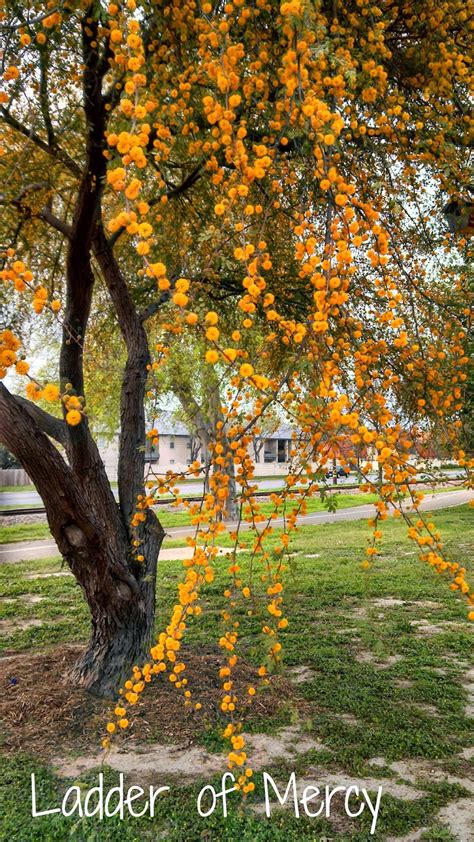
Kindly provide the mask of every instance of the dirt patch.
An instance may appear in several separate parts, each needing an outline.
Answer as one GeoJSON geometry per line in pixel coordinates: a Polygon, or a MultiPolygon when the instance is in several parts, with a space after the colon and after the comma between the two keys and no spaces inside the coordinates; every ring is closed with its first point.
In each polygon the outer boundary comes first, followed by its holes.
{"type": "Polygon", "coordinates": [[[39,627],[43,625],[43,621],[39,619],[27,619],[23,620],[10,618],[0,620],[0,634],[7,634],[18,631],[22,631],[34,627],[39,627]]]}
{"type": "Polygon", "coordinates": [[[290,726],[279,731],[276,735],[263,734],[251,734],[246,738],[249,748],[249,753],[254,768],[263,768],[270,763],[288,760],[312,750],[322,751],[325,747],[320,740],[316,740],[308,734],[304,734],[297,726],[290,726]]]}
{"type": "Polygon", "coordinates": [[[440,716],[438,709],[433,705],[422,703],[415,703],[415,702],[411,704],[413,708],[434,718],[439,718],[440,716]]]}
{"type": "Polygon", "coordinates": [[[395,837],[391,836],[387,838],[386,842],[417,842],[422,839],[423,834],[427,832],[427,828],[423,827],[402,837],[395,837]]]}
{"type": "MultiPolygon", "coordinates": [[[[52,764],[56,772],[65,777],[77,777],[85,772],[98,767],[104,762],[109,766],[119,772],[124,772],[131,782],[136,778],[141,781],[149,775],[155,780],[175,775],[193,780],[209,777],[225,769],[225,756],[221,754],[211,753],[200,747],[187,744],[172,746],[164,744],[155,744],[147,748],[143,748],[129,751],[111,750],[104,756],[104,752],[97,752],[91,755],[74,758],[53,758],[52,764]]],[[[262,734],[254,734],[246,735],[247,747],[253,768],[257,770],[265,768],[271,763],[289,760],[312,749],[320,750],[324,748],[321,743],[302,733],[297,726],[288,726],[274,735],[262,734]]]]}
{"type": "MultiPolygon", "coordinates": [[[[2,751],[11,755],[27,746],[31,753],[46,758],[71,754],[97,753],[111,707],[111,702],[94,698],[84,691],[67,687],[66,677],[83,647],[76,645],[62,645],[34,655],[5,653],[7,657],[0,662],[0,718],[3,723],[2,751]]],[[[120,736],[115,750],[135,750],[136,744],[142,746],[148,741],[192,745],[199,742],[199,737],[210,727],[220,726],[223,721],[220,709],[221,685],[217,672],[222,665],[221,654],[215,649],[204,649],[197,654],[188,647],[183,647],[182,656],[194,701],[203,704],[200,712],[184,708],[182,695],[167,680],[159,677],[149,685],[140,702],[133,709],[130,728],[120,736]]],[[[269,686],[251,700],[245,692],[250,683],[258,686],[256,668],[242,661],[236,666],[233,676],[239,698],[248,698],[243,714],[247,724],[255,729],[259,721],[272,719],[291,697],[295,711],[305,717],[309,703],[296,699],[294,687],[281,676],[270,676],[269,686]]]]}
{"type": "Polygon", "coordinates": [[[467,702],[465,706],[465,716],[469,718],[474,718],[474,668],[468,671],[464,676],[463,685],[464,688],[467,692],[467,702]]]}
{"type": "Polygon", "coordinates": [[[356,717],[349,713],[337,713],[331,712],[331,716],[347,725],[354,727],[360,725],[360,721],[356,717]]]}
{"type": "Polygon", "coordinates": [[[418,608],[434,610],[443,608],[441,603],[429,600],[405,600],[393,597],[387,597],[383,598],[378,598],[370,602],[373,606],[381,608],[404,607],[415,609],[420,609],[418,608]]]}
{"type": "Polygon", "coordinates": [[[392,683],[394,684],[394,686],[400,689],[408,689],[413,687],[415,682],[411,680],[407,679],[394,679],[392,683]]]}
{"type": "Polygon", "coordinates": [[[105,763],[116,771],[127,774],[128,782],[133,783],[135,779],[142,780],[152,776],[159,782],[160,777],[179,776],[192,780],[213,775],[223,769],[225,761],[222,755],[210,753],[203,749],[185,744],[176,746],[156,744],[146,750],[119,751],[111,750],[105,756],[103,752],[74,758],[52,758],[52,765],[56,773],[67,778],[77,778],[86,772],[98,767],[105,763]]]}
{"type": "Polygon", "coordinates": [[[368,765],[377,767],[382,768],[388,765],[386,759],[383,757],[375,757],[368,760],[368,765]]]}
{"type": "Polygon", "coordinates": [[[1,597],[0,602],[3,604],[14,604],[18,602],[21,602],[27,605],[35,605],[45,600],[45,597],[39,595],[31,594],[21,594],[15,597],[1,597]]]}
{"type": "Polygon", "coordinates": [[[438,623],[440,624],[431,623],[424,619],[416,620],[410,621],[410,625],[415,628],[418,635],[425,636],[430,636],[448,631],[458,631],[466,629],[466,625],[453,621],[445,621],[438,623]]]}
{"type": "Polygon", "coordinates": [[[350,609],[348,616],[349,616],[353,619],[355,618],[359,618],[363,619],[367,618],[367,608],[364,606],[360,606],[353,605],[350,609]]]}
{"type": "Polygon", "coordinates": [[[367,651],[358,651],[354,654],[355,660],[359,663],[369,663],[378,669],[382,670],[387,669],[399,662],[403,658],[399,655],[392,655],[388,656],[384,659],[378,658],[374,653],[367,651]]]}
{"type": "Polygon", "coordinates": [[[287,675],[290,681],[294,684],[300,684],[311,681],[316,677],[317,677],[318,673],[310,667],[305,665],[290,667],[287,671],[287,675]]]}
{"type": "Polygon", "coordinates": [[[384,598],[379,598],[371,601],[372,605],[376,607],[382,608],[386,608],[395,607],[406,605],[406,603],[404,600],[391,597],[384,598]]]}
{"type": "Polygon", "coordinates": [[[473,842],[474,838],[474,798],[464,798],[449,803],[439,811],[437,817],[442,823],[447,825],[453,836],[461,842],[473,842]]]}
{"type": "Polygon", "coordinates": [[[474,779],[465,776],[461,777],[447,773],[443,769],[441,763],[432,760],[413,759],[405,761],[399,761],[389,764],[390,768],[402,778],[410,783],[423,785],[423,780],[446,782],[450,784],[458,784],[470,792],[474,793],[474,779]]]}
{"type": "Polygon", "coordinates": [[[31,581],[37,579],[42,579],[62,577],[72,577],[72,573],[68,571],[55,571],[57,572],[34,573],[28,573],[24,574],[23,578],[31,581]]]}

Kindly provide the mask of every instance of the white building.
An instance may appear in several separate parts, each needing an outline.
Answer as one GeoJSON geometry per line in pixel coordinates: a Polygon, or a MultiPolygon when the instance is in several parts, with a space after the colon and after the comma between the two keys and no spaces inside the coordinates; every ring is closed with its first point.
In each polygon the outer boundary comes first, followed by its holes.
{"type": "MultiPolygon", "coordinates": [[[[184,423],[174,419],[170,413],[163,413],[154,421],[153,426],[159,431],[158,444],[154,445],[147,439],[145,455],[146,467],[150,466],[156,473],[163,474],[170,470],[178,472],[187,468],[192,462],[197,460],[204,464],[205,454],[198,438],[194,436],[184,423]]],[[[288,469],[292,430],[286,426],[281,426],[273,433],[256,439],[251,448],[251,455],[255,463],[255,472],[257,476],[285,474],[288,469]]],[[[101,440],[99,436],[99,449],[110,480],[114,482],[117,478],[118,458],[118,438],[116,437],[110,441],[101,440]]]]}

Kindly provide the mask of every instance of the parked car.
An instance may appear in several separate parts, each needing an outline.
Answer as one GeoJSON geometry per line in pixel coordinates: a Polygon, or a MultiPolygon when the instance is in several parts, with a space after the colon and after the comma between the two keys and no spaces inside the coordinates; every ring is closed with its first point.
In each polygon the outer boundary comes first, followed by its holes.
{"type": "MultiPolygon", "coordinates": [[[[341,466],[338,466],[336,470],[335,474],[337,478],[344,478],[348,477],[350,472],[341,466]]],[[[334,477],[334,471],[333,469],[329,469],[326,473],[326,475],[325,475],[327,479],[334,477]]]]}

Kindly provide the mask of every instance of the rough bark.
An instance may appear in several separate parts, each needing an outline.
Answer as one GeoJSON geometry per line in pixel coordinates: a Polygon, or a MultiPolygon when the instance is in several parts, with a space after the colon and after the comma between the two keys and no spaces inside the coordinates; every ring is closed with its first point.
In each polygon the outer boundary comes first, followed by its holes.
{"type": "Polygon", "coordinates": [[[156,564],[164,532],[151,514],[144,546],[146,562],[141,564],[129,560],[130,537],[117,505],[111,510],[108,494],[102,500],[96,488],[94,506],[89,503],[90,482],[84,486],[34,418],[25,404],[0,384],[0,438],[26,469],[44,500],[49,527],[61,553],[81,587],[91,613],[92,635],[86,651],[73,669],[71,677],[76,683],[100,696],[112,696],[123,677],[134,663],[146,658],[153,630],[155,595],[156,564]]]}

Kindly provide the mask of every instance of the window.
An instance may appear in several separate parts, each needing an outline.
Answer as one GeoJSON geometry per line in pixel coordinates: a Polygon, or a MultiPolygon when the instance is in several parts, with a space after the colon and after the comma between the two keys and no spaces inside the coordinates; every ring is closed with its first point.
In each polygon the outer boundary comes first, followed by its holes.
{"type": "Polygon", "coordinates": [[[159,461],[159,449],[157,445],[153,445],[149,438],[147,439],[145,445],[145,462],[150,463],[155,463],[159,461]]]}
{"type": "Polygon", "coordinates": [[[175,444],[174,439],[171,439],[169,445],[170,449],[175,449],[175,444]]]}

